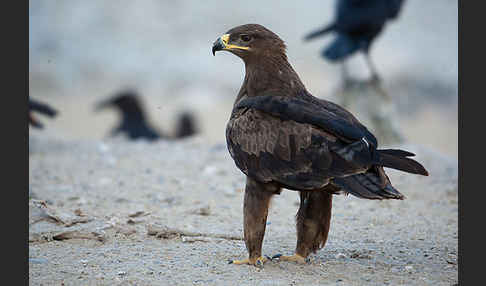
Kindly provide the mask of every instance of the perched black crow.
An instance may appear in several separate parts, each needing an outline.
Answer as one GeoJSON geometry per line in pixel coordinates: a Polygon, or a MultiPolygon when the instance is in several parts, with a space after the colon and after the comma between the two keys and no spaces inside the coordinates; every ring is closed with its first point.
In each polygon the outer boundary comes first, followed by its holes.
{"type": "Polygon", "coordinates": [[[142,103],[140,98],[135,91],[130,90],[126,90],[116,94],[116,95],[109,99],[100,103],[96,107],[97,111],[110,107],[115,108],[120,112],[122,119],[119,125],[111,131],[110,136],[115,136],[120,133],[124,133],[132,140],[143,138],[152,141],[164,138],[165,139],[174,139],[193,135],[196,131],[194,125],[193,118],[188,113],[183,115],[179,120],[180,121],[176,132],[176,136],[172,137],[158,131],[150,125],[146,117],[142,103]]]}
{"type": "MultiPolygon", "coordinates": [[[[379,35],[387,21],[397,17],[404,1],[405,0],[337,0],[334,21],[323,28],[313,32],[305,36],[305,40],[310,40],[323,35],[329,32],[335,32],[337,35],[334,41],[327,47],[323,50],[322,55],[330,61],[342,61],[357,51],[362,51],[365,55],[369,67],[372,75],[372,80],[378,80],[380,79],[370,57],[369,52],[370,47],[374,39],[379,35]]],[[[344,76],[347,76],[344,64],[343,62],[343,70],[344,76]]]]}
{"type": "Polygon", "coordinates": [[[29,125],[34,127],[37,128],[42,129],[43,125],[33,116],[33,112],[37,112],[46,115],[50,117],[54,117],[57,115],[58,111],[53,108],[45,103],[40,102],[36,100],[29,98],[29,125]]]}
{"type": "Polygon", "coordinates": [[[133,91],[127,90],[128,91],[123,91],[117,94],[113,97],[100,103],[96,107],[97,111],[110,107],[115,108],[120,112],[122,119],[119,125],[111,130],[110,136],[115,136],[120,133],[124,133],[131,139],[136,140],[134,139],[144,138],[150,141],[169,137],[163,134],[159,134],[148,122],[139,96],[133,91]]]}
{"type": "Polygon", "coordinates": [[[405,199],[403,195],[393,186],[386,173],[384,167],[392,168],[413,174],[428,175],[427,170],[419,163],[411,158],[414,154],[400,149],[378,149],[378,139],[349,112],[337,104],[311,96],[295,71],[287,60],[285,43],[273,32],[258,24],[247,24],[230,29],[213,44],[212,52],[229,51],[242,59],[245,64],[245,76],[226,128],[226,139],[229,152],[236,165],[246,176],[246,182],[243,211],[244,215],[244,238],[249,255],[247,259],[229,261],[235,264],[248,264],[260,266],[267,260],[261,253],[270,199],[284,188],[299,192],[301,201],[297,216],[297,243],[294,256],[280,256],[280,260],[294,261],[304,263],[308,255],[325,246],[330,225],[333,194],[347,193],[363,199],[405,199]]]}

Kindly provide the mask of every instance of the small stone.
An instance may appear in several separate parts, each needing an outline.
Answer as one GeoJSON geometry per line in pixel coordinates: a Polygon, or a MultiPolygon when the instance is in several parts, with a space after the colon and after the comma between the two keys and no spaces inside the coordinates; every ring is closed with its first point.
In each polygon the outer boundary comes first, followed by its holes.
{"type": "Polygon", "coordinates": [[[101,153],[105,153],[109,151],[110,149],[108,145],[104,143],[100,143],[98,146],[98,151],[101,153]]]}
{"type": "Polygon", "coordinates": [[[116,274],[120,276],[124,276],[128,273],[125,271],[120,271],[116,274]]]}
{"type": "Polygon", "coordinates": [[[100,177],[99,183],[98,181],[99,185],[104,186],[111,184],[112,182],[111,178],[105,177],[101,178],[100,177]]]}
{"type": "Polygon", "coordinates": [[[48,260],[44,258],[29,258],[29,263],[38,264],[43,264],[48,262],[48,260]]]}
{"type": "Polygon", "coordinates": [[[342,253],[337,253],[339,254],[336,254],[335,258],[336,256],[336,259],[346,258],[346,255],[342,253]]]}
{"type": "Polygon", "coordinates": [[[453,265],[457,264],[455,260],[456,259],[451,259],[450,258],[446,259],[446,260],[448,264],[453,264],[453,265]]]}
{"type": "Polygon", "coordinates": [[[206,175],[210,176],[216,174],[218,172],[218,168],[214,166],[206,166],[203,170],[203,174],[206,175]]]}
{"type": "Polygon", "coordinates": [[[224,189],[223,192],[226,197],[235,197],[236,195],[236,191],[232,189],[224,189]]]}
{"type": "Polygon", "coordinates": [[[413,266],[409,265],[407,265],[406,267],[405,265],[405,270],[410,273],[413,271],[413,266]]]}
{"type": "Polygon", "coordinates": [[[74,214],[81,217],[86,216],[81,210],[82,209],[75,209],[74,212],[74,214]]]}
{"type": "Polygon", "coordinates": [[[147,214],[143,211],[137,211],[137,212],[130,214],[127,216],[133,218],[143,216],[141,215],[145,215],[147,214]]]}
{"type": "Polygon", "coordinates": [[[205,206],[192,211],[193,215],[194,214],[205,216],[209,216],[211,214],[210,207],[211,206],[207,205],[205,206]]]}

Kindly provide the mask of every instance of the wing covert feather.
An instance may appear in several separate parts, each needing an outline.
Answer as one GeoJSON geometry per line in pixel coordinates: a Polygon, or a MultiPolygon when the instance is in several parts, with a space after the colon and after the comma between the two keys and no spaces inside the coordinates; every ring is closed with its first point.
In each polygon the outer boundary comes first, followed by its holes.
{"type": "Polygon", "coordinates": [[[351,114],[339,106],[327,101],[317,99],[307,95],[303,95],[299,97],[287,97],[275,95],[264,95],[245,98],[238,102],[235,106],[234,110],[241,108],[254,108],[282,119],[295,121],[301,123],[313,125],[333,135],[338,137],[348,143],[361,140],[363,138],[376,147],[377,143],[376,137],[351,114]]]}
{"type": "Polygon", "coordinates": [[[357,168],[329,150],[342,144],[335,136],[308,124],[301,123],[291,120],[284,120],[254,109],[240,109],[234,113],[227,126],[226,133],[228,148],[236,164],[245,174],[263,182],[276,181],[290,189],[316,189],[324,187],[332,176],[342,176],[357,168]]]}

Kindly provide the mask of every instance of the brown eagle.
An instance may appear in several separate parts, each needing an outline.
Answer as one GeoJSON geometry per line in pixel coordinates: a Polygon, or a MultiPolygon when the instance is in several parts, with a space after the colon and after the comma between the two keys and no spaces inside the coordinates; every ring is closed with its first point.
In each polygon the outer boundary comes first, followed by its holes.
{"type": "Polygon", "coordinates": [[[394,149],[379,149],[376,137],[349,112],[334,103],[314,97],[309,93],[288,61],[284,42],[273,32],[258,24],[246,24],[231,29],[213,43],[212,52],[223,50],[233,53],[244,61],[246,71],[244,81],[236,99],[226,131],[226,138],[229,151],[237,166],[247,176],[244,200],[244,237],[249,256],[246,260],[231,260],[230,263],[260,266],[270,258],[262,256],[261,252],[270,200],[273,195],[280,193],[282,188],[300,192],[300,206],[296,217],[297,239],[295,254],[291,256],[275,255],[281,260],[304,263],[310,253],[314,253],[325,245],[329,232],[333,194],[349,194],[366,199],[404,199],[403,195],[393,187],[383,168],[388,167],[415,174],[428,175],[426,170],[420,163],[408,158],[415,155],[406,151],[394,149]]]}

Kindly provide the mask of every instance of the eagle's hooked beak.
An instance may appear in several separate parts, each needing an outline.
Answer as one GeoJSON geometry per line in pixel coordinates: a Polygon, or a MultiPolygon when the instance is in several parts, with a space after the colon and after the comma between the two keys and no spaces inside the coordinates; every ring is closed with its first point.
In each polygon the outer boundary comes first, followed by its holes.
{"type": "Polygon", "coordinates": [[[249,47],[245,47],[231,44],[227,43],[229,42],[229,34],[224,34],[224,35],[218,38],[213,44],[212,51],[214,57],[216,51],[227,50],[241,49],[242,50],[249,50],[249,47]]]}
{"type": "MultiPolygon", "coordinates": [[[[223,37],[228,36],[226,35],[223,36],[218,38],[213,44],[212,51],[214,57],[216,51],[224,50],[225,48],[225,43],[223,41],[223,37]]],[[[227,40],[228,37],[224,38],[227,40]]],[[[227,41],[226,42],[227,44],[227,41]]]]}

